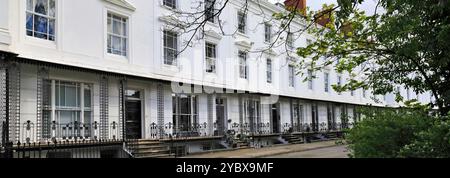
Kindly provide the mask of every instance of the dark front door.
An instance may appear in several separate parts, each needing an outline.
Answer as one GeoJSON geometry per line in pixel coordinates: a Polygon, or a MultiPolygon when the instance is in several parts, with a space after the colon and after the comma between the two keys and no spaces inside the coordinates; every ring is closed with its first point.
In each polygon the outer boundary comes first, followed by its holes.
{"type": "Polygon", "coordinates": [[[131,94],[127,97],[126,106],[126,138],[129,139],[141,139],[142,137],[142,128],[141,124],[142,114],[142,102],[140,99],[140,95],[138,91],[128,91],[128,94],[131,94]]]}
{"type": "Polygon", "coordinates": [[[312,107],[312,131],[314,132],[318,132],[319,130],[319,122],[318,113],[318,109],[317,105],[313,104],[312,107]]]}
{"type": "Polygon", "coordinates": [[[280,120],[279,108],[277,104],[273,104],[275,105],[272,105],[271,111],[272,127],[272,132],[274,133],[278,133],[282,132],[280,130],[281,121],[280,120]]]}
{"type": "Polygon", "coordinates": [[[216,113],[217,121],[216,119],[217,129],[215,133],[216,136],[221,136],[225,135],[226,130],[226,126],[227,122],[225,118],[225,99],[221,98],[217,98],[216,101],[216,113]]]}

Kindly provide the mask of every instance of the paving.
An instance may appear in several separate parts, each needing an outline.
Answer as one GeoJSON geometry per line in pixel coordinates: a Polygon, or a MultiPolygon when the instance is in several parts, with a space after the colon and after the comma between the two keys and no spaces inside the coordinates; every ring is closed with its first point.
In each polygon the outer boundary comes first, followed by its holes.
{"type": "Polygon", "coordinates": [[[346,146],[334,146],[336,147],[332,147],[317,149],[313,149],[315,150],[297,152],[266,157],[263,158],[349,158],[348,153],[349,155],[349,153],[346,146]]]}
{"type": "MultiPolygon", "coordinates": [[[[198,154],[186,156],[185,158],[254,158],[277,157],[278,155],[281,157],[288,155],[292,153],[304,152],[309,153],[309,151],[317,150],[319,152],[312,152],[320,155],[320,149],[331,148],[324,151],[333,152],[332,149],[342,149],[346,147],[341,145],[336,145],[336,141],[323,141],[325,142],[320,142],[305,144],[297,144],[276,146],[256,149],[254,148],[243,149],[227,151],[214,152],[198,154]]],[[[346,157],[341,155],[344,153],[338,154],[337,152],[337,156],[346,157]]],[[[334,157],[332,153],[329,157],[334,157]]]]}

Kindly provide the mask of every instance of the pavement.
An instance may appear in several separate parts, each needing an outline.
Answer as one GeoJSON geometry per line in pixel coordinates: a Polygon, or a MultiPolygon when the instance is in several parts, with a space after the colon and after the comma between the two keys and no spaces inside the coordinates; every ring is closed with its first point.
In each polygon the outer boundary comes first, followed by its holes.
{"type": "Polygon", "coordinates": [[[347,148],[346,146],[335,146],[337,147],[332,147],[317,149],[312,150],[308,151],[295,152],[286,154],[264,157],[265,158],[349,158],[347,148]]]}
{"type": "Polygon", "coordinates": [[[292,158],[292,156],[295,158],[303,156],[306,157],[328,157],[332,158],[336,157],[340,157],[344,158],[347,157],[346,148],[345,146],[336,144],[336,141],[323,141],[325,142],[320,142],[305,144],[285,145],[269,147],[261,148],[257,149],[253,148],[225,151],[214,152],[197,154],[193,155],[189,155],[183,158],[284,158],[282,157],[292,158]],[[290,154],[295,154],[291,156],[290,154]]]}

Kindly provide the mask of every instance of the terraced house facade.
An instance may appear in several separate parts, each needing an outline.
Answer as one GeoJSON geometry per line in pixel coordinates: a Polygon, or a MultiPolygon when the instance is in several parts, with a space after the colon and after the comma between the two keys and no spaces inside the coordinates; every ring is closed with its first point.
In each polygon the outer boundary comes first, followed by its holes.
{"type": "MultiPolygon", "coordinates": [[[[350,125],[359,119],[355,108],[369,104],[377,106],[396,106],[394,95],[376,96],[381,102],[374,102],[372,92],[360,90],[344,93],[336,93],[331,86],[349,80],[348,76],[339,74],[331,69],[321,72],[300,71],[309,76],[315,76],[313,80],[304,82],[295,67],[295,62],[302,59],[286,54],[294,51],[294,47],[306,45],[313,37],[306,34],[294,37],[287,35],[288,45],[282,45],[263,52],[251,52],[266,46],[275,38],[273,34],[277,27],[276,21],[262,25],[266,17],[259,15],[262,10],[268,14],[285,10],[282,6],[273,4],[265,0],[248,0],[248,11],[242,12],[243,1],[231,0],[221,15],[221,22],[212,17],[205,27],[204,38],[194,42],[183,51],[184,42],[191,36],[171,28],[182,22],[170,15],[177,11],[188,11],[201,1],[170,0],[0,0],[0,117],[2,125],[2,146],[10,142],[26,144],[79,140],[110,140],[143,139],[148,142],[169,140],[176,145],[183,146],[183,151],[191,153],[212,149],[234,147],[228,143],[246,143],[250,146],[266,146],[288,142],[283,134],[331,132],[350,125]],[[227,137],[231,134],[251,137],[251,139],[238,142],[233,142],[227,137]],[[232,35],[223,35],[222,30],[237,32],[232,35]],[[344,115],[350,119],[340,119],[344,115]]],[[[407,98],[417,98],[425,103],[431,96],[417,95],[406,89],[399,88],[407,98]]],[[[304,24],[300,21],[294,21],[291,28],[301,28],[304,24]]],[[[205,4],[212,2],[205,0],[205,4]]]]}

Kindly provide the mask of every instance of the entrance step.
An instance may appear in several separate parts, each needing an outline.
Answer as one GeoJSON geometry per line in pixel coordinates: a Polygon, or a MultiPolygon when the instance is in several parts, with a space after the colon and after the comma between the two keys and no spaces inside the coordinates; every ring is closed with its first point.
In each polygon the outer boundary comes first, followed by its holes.
{"type": "Polygon", "coordinates": [[[251,148],[250,147],[250,143],[240,140],[237,140],[235,144],[236,144],[236,148],[241,149],[251,148]]]}
{"type": "Polygon", "coordinates": [[[166,145],[161,142],[157,140],[146,140],[142,139],[128,144],[133,148],[133,156],[136,158],[154,158],[171,157],[170,149],[168,145],[166,145]]]}
{"type": "Polygon", "coordinates": [[[301,138],[297,136],[290,134],[286,134],[288,135],[282,135],[282,138],[287,142],[290,144],[300,144],[304,143],[304,142],[303,138],[301,138]]]}

